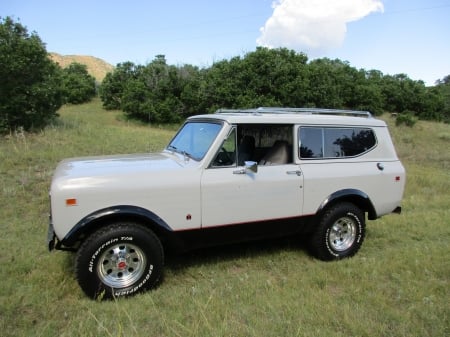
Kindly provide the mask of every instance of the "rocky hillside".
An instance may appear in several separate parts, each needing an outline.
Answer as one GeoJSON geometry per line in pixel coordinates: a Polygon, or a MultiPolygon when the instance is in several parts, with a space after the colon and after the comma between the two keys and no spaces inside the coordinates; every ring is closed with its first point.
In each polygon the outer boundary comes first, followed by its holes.
{"type": "Polygon", "coordinates": [[[55,53],[49,53],[50,58],[57,63],[63,68],[67,67],[69,65],[74,62],[86,65],[89,73],[91,75],[100,83],[109,71],[110,72],[115,68],[110,64],[101,59],[92,56],[76,55],[62,55],[55,53]]]}

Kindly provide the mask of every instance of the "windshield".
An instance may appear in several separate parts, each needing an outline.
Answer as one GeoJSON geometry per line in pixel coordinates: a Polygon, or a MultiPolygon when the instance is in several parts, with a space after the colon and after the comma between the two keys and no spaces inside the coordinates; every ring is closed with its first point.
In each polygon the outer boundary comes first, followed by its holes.
{"type": "Polygon", "coordinates": [[[222,124],[210,122],[187,122],[178,132],[167,147],[168,150],[184,154],[195,160],[200,160],[203,158],[222,127],[222,124]]]}

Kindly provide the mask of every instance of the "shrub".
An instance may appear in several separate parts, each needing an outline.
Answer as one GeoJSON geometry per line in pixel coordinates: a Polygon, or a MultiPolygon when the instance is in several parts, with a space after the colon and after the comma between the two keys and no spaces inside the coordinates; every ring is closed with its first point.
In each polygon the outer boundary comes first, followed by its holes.
{"type": "Polygon", "coordinates": [[[63,101],[61,69],[58,65],[49,59],[44,44],[35,33],[28,34],[27,29],[19,23],[15,23],[10,17],[0,20],[0,93],[0,132],[17,129],[21,127],[25,130],[44,126],[57,115],[56,111],[61,107],[63,101]]]}
{"type": "Polygon", "coordinates": [[[419,118],[415,117],[413,112],[409,111],[405,111],[397,115],[396,122],[396,126],[402,125],[403,124],[409,127],[413,127],[419,118]]]}

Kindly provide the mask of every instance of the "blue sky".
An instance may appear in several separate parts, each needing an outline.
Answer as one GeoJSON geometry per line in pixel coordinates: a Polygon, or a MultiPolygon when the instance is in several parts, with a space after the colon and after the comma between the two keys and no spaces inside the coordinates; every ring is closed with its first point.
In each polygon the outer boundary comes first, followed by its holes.
{"type": "Polygon", "coordinates": [[[422,80],[428,85],[433,85],[436,80],[450,74],[450,0],[221,0],[162,1],[70,0],[65,1],[37,0],[2,0],[0,4],[0,17],[10,16],[19,21],[31,31],[35,31],[46,45],[47,51],[67,55],[89,55],[101,58],[114,65],[121,62],[129,61],[139,64],[148,64],[159,54],[165,55],[168,63],[178,65],[186,63],[206,67],[220,60],[243,55],[254,50],[258,46],[285,47],[306,53],[309,59],[325,57],[347,61],[352,67],[379,70],[386,74],[406,73],[413,80],[422,80]]]}

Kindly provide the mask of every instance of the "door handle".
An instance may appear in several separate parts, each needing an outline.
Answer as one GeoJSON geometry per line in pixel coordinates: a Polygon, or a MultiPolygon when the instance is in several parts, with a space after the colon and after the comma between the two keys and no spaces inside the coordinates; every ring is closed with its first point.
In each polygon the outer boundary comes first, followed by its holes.
{"type": "Polygon", "coordinates": [[[233,174],[246,174],[246,172],[245,168],[241,168],[241,169],[233,171],[233,174]]]}
{"type": "Polygon", "coordinates": [[[299,170],[295,170],[297,171],[287,171],[286,173],[289,175],[294,175],[301,176],[302,174],[303,173],[299,170]]]}

